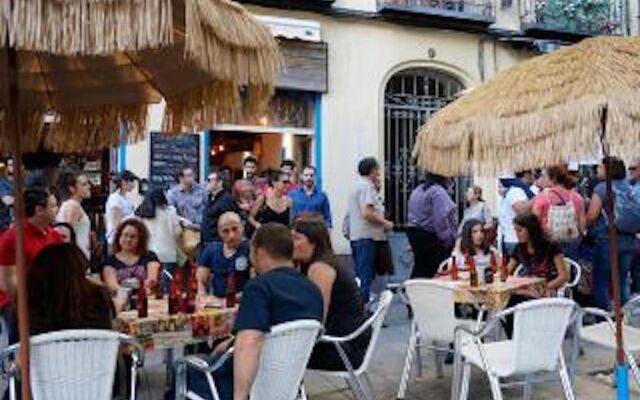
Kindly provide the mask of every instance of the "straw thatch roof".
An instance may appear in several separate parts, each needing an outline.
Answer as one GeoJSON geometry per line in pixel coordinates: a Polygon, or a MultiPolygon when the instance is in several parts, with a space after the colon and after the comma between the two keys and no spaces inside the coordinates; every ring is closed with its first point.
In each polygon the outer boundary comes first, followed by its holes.
{"type": "MultiPolygon", "coordinates": [[[[15,0],[12,10],[5,1],[0,14],[0,40],[9,42],[18,52],[19,122],[26,150],[34,150],[41,142],[58,151],[77,151],[114,145],[120,141],[120,123],[124,124],[130,140],[135,140],[144,135],[148,105],[165,99],[167,103],[165,130],[176,133],[202,129],[232,117],[240,112],[257,113],[268,103],[281,63],[277,43],[267,28],[259,23],[241,6],[228,0],[15,0]],[[56,122],[44,130],[42,117],[46,113],[51,114],[56,122]]],[[[5,50],[0,58],[0,87],[6,87],[8,75],[5,50]]],[[[7,148],[8,133],[0,129],[0,147],[7,148]]],[[[0,98],[4,106],[8,103],[4,89],[0,98]]]]}
{"type": "Polygon", "coordinates": [[[601,118],[603,107],[608,106],[607,136],[612,154],[627,156],[640,148],[640,38],[597,37],[515,65],[438,112],[420,131],[414,150],[419,165],[433,172],[451,176],[471,171],[488,176],[508,169],[515,170],[552,165],[587,156],[597,156],[600,150],[601,118]]]}

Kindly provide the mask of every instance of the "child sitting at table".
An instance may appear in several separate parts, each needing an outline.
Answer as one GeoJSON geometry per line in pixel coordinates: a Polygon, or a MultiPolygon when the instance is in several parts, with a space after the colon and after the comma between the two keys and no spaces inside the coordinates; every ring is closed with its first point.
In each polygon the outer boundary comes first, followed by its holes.
{"type": "MultiPolygon", "coordinates": [[[[477,219],[470,219],[464,223],[462,230],[461,237],[452,255],[455,259],[459,270],[463,271],[468,270],[468,265],[469,257],[473,257],[478,277],[479,282],[483,283],[485,279],[485,271],[489,268],[497,268],[500,264],[500,258],[497,250],[486,243],[485,239],[484,222],[477,219]]],[[[449,270],[452,265],[449,264],[449,270]]]]}

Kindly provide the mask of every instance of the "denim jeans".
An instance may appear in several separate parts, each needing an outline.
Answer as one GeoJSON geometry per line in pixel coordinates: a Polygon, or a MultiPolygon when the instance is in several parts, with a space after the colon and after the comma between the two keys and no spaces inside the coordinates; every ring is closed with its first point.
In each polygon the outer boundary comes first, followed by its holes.
{"type": "Polygon", "coordinates": [[[376,249],[375,241],[371,239],[359,239],[361,240],[352,241],[351,245],[355,267],[356,274],[360,281],[360,294],[365,304],[369,302],[371,286],[375,276],[375,270],[374,268],[376,249]]]}
{"type": "MultiPolygon", "coordinates": [[[[221,400],[233,400],[233,357],[230,357],[218,370],[214,371],[212,375],[215,383],[218,394],[221,400]]],[[[189,389],[204,399],[209,400],[213,400],[207,379],[204,373],[188,368],[187,375],[187,384],[189,389]]],[[[207,361],[211,366],[220,356],[220,354],[213,354],[209,356],[201,355],[199,356],[207,361]]]]}
{"type": "MultiPolygon", "coordinates": [[[[610,310],[611,306],[611,299],[609,293],[609,287],[611,280],[611,271],[610,248],[608,239],[597,239],[594,246],[593,257],[593,297],[595,306],[604,310],[610,310]]],[[[633,238],[628,236],[618,236],[618,243],[619,282],[621,293],[621,301],[623,305],[629,298],[629,275],[633,252],[633,238]]]]}

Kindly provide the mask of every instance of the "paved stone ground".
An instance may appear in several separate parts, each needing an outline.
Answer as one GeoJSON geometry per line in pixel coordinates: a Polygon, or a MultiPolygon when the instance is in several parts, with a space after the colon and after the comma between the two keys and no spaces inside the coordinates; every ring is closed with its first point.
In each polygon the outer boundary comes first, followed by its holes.
{"type": "MultiPolygon", "coordinates": [[[[388,400],[395,399],[405,355],[409,333],[409,325],[405,308],[395,300],[387,318],[387,326],[383,330],[371,366],[370,377],[378,399],[388,400]]],[[[613,355],[595,348],[585,348],[585,354],[578,359],[577,391],[576,398],[582,400],[607,400],[616,398],[611,383],[604,378],[594,376],[593,372],[605,370],[613,364],[613,355]]],[[[420,379],[411,378],[406,395],[406,400],[429,399],[450,399],[451,367],[445,367],[445,377],[441,379],[436,378],[432,354],[427,354],[423,361],[425,375],[420,379]]],[[[309,372],[305,378],[305,385],[311,400],[345,400],[353,398],[343,381],[327,378],[309,372]]],[[[164,376],[162,360],[158,355],[150,355],[145,370],[145,376],[142,380],[139,398],[143,400],[162,399],[164,376]]],[[[469,400],[480,400],[491,399],[488,384],[484,375],[475,370],[472,376],[469,400]]],[[[538,384],[533,387],[534,399],[563,399],[562,392],[559,381],[551,383],[538,384]]],[[[504,389],[505,400],[522,398],[521,389],[504,389]]],[[[631,397],[640,400],[640,391],[634,390],[631,397]]]]}

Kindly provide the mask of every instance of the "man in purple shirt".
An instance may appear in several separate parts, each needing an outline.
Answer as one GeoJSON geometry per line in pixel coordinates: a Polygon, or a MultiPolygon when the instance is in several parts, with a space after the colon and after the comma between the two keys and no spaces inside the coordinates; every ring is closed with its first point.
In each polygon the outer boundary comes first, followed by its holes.
{"type": "Polygon", "coordinates": [[[455,243],[457,226],[457,213],[456,206],[446,190],[447,178],[435,174],[427,173],[425,182],[414,189],[410,196],[408,204],[408,226],[407,235],[414,254],[414,267],[411,278],[430,278],[436,275],[439,264],[449,256],[455,243]]]}

